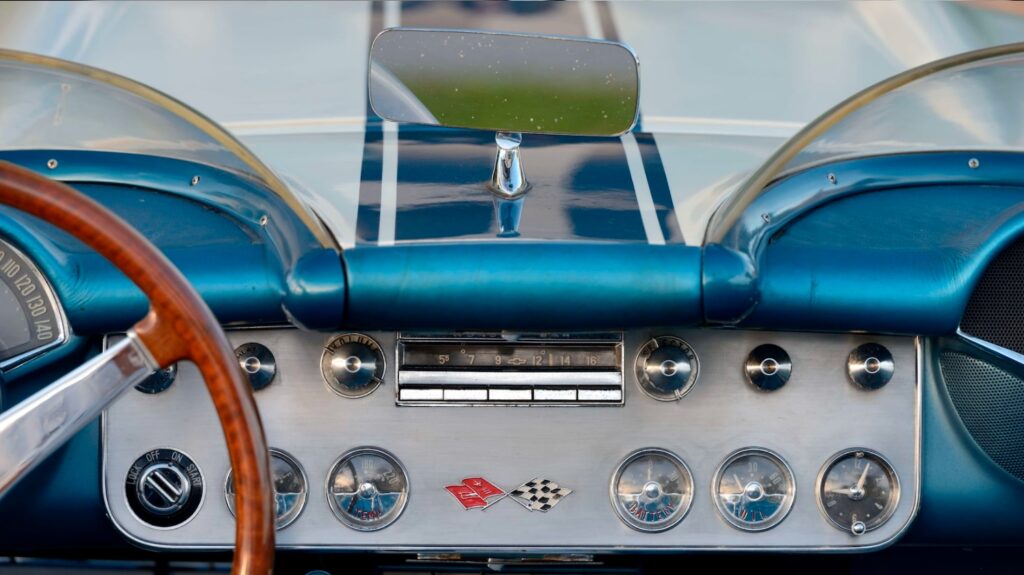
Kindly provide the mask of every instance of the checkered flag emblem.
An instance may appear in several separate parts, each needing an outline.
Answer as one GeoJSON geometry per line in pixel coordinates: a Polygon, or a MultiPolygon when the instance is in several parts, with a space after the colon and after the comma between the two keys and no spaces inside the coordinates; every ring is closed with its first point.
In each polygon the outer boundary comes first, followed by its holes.
{"type": "Polygon", "coordinates": [[[512,499],[531,511],[537,511],[546,512],[552,508],[565,497],[570,494],[573,490],[561,487],[556,483],[550,480],[538,477],[522,485],[510,492],[512,499]]]}

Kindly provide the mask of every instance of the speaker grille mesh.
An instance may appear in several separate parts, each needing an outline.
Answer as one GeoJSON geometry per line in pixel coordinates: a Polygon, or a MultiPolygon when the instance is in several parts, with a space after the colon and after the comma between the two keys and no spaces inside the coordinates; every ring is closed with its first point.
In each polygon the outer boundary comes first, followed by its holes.
{"type": "Polygon", "coordinates": [[[1024,238],[1017,240],[996,257],[982,276],[969,301],[960,325],[963,331],[971,335],[1024,355],[1024,238]]]}
{"type": "Polygon", "coordinates": [[[1005,372],[985,362],[957,352],[943,352],[940,358],[941,370],[950,396],[964,424],[981,448],[1001,467],[1019,479],[1024,480],[1024,381],[1005,372]]]}

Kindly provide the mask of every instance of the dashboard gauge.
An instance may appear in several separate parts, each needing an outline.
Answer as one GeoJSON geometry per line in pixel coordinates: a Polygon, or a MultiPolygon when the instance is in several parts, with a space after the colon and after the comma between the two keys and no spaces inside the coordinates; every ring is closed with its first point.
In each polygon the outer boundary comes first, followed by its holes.
{"type": "Polygon", "coordinates": [[[353,399],[363,397],[373,392],[382,382],[386,366],[386,362],[381,348],[377,342],[368,336],[353,333],[340,335],[331,339],[325,347],[321,360],[321,370],[324,380],[333,391],[342,396],[353,399]]]}
{"type": "Polygon", "coordinates": [[[793,504],[796,486],[792,471],[783,459],[773,452],[759,448],[748,448],[730,455],[720,467],[714,478],[713,491],[716,504],[723,516],[731,525],[746,531],[763,531],[776,525],[785,518],[793,504]]]}
{"type": "Polygon", "coordinates": [[[634,452],[621,463],[613,476],[611,487],[612,504],[620,518],[629,526],[640,531],[657,532],[669,529],[681,521],[688,511],[692,501],[693,489],[692,475],[683,461],[672,453],[661,449],[650,448],[634,452]]]}
{"type": "Polygon", "coordinates": [[[891,517],[898,504],[900,493],[899,481],[894,469],[880,454],[866,449],[851,449],[833,456],[824,466],[819,476],[817,489],[819,506],[830,522],[837,528],[858,535],[879,527],[891,517]]]}
{"type": "Polygon", "coordinates": [[[33,263],[12,246],[0,239],[0,370],[11,368],[63,342],[65,337],[64,319],[50,285],[33,263]]]}
{"type": "MultiPolygon", "coordinates": [[[[288,526],[301,514],[307,498],[308,488],[306,477],[298,463],[291,456],[277,449],[269,449],[275,508],[275,527],[279,530],[288,526]]],[[[225,485],[225,492],[227,504],[231,513],[235,516],[235,485],[233,479],[233,472],[229,470],[225,485]]]]}
{"type": "Polygon", "coordinates": [[[635,365],[635,375],[642,390],[652,398],[662,401],[676,401],[689,392],[697,380],[699,372],[699,364],[697,356],[693,349],[682,339],[671,336],[660,336],[650,340],[639,350],[635,365]]]}
{"type": "Polygon", "coordinates": [[[361,531],[372,531],[382,529],[394,522],[401,514],[408,500],[409,486],[406,472],[396,458],[383,450],[372,448],[360,448],[347,453],[334,465],[328,477],[327,487],[329,504],[336,517],[348,527],[361,531]]]}

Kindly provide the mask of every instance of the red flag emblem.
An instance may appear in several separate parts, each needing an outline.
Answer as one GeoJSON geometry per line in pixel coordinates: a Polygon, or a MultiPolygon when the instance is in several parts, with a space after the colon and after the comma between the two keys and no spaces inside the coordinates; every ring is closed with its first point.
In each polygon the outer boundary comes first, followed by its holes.
{"type": "Polygon", "coordinates": [[[454,496],[465,509],[480,508],[485,508],[506,495],[504,491],[482,477],[475,477],[462,480],[461,484],[457,485],[446,486],[446,490],[454,496]],[[493,498],[498,498],[493,501],[489,501],[493,498]]]}

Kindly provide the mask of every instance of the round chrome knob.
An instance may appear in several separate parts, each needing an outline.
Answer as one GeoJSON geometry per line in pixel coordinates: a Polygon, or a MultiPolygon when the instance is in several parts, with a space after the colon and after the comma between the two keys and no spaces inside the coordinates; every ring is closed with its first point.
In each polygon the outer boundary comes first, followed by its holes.
{"type": "Polygon", "coordinates": [[[177,526],[189,520],[199,508],[203,497],[204,482],[198,466],[184,453],[170,449],[159,449],[148,452],[136,460],[126,476],[125,493],[130,508],[139,520],[155,527],[167,528],[177,526]]]}
{"type": "Polygon", "coordinates": [[[253,342],[243,344],[235,349],[235,354],[243,371],[254,391],[262,390],[272,383],[276,375],[276,360],[273,354],[266,346],[253,342]]]}
{"type": "Polygon", "coordinates": [[[670,336],[661,336],[650,340],[639,350],[635,365],[635,374],[640,387],[647,395],[662,401],[673,401],[679,399],[689,392],[697,379],[699,366],[696,354],[686,342],[678,338],[670,336]]]}
{"type": "Polygon", "coordinates": [[[774,391],[784,386],[792,374],[792,363],[789,355],[783,348],[772,344],[765,344],[757,347],[750,352],[744,366],[744,370],[748,381],[759,390],[766,391],[774,391]]]}
{"type": "Polygon", "coordinates": [[[894,373],[894,360],[890,351],[882,345],[875,343],[865,343],[853,350],[849,355],[847,365],[849,378],[855,384],[863,389],[870,390],[878,389],[886,385],[891,379],[894,373]]]}
{"type": "Polygon", "coordinates": [[[358,398],[370,394],[382,383],[386,365],[382,350],[375,340],[362,334],[344,334],[331,339],[325,347],[321,360],[321,370],[324,380],[332,390],[343,397],[358,398]]]}

